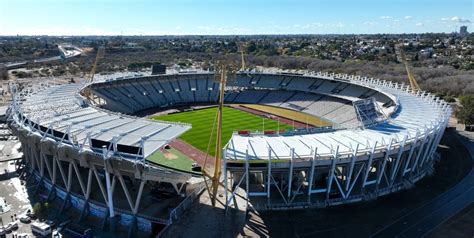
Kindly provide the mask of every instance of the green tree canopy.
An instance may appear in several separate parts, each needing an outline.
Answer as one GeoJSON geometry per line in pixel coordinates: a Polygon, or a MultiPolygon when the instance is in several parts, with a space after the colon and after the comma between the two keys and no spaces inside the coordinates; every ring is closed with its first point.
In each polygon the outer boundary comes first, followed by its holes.
{"type": "Polygon", "coordinates": [[[474,95],[464,95],[466,96],[462,96],[459,98],[462,105],[462,107],[458,115],[458,117],[464,125],[474,125],[474,95]]]}

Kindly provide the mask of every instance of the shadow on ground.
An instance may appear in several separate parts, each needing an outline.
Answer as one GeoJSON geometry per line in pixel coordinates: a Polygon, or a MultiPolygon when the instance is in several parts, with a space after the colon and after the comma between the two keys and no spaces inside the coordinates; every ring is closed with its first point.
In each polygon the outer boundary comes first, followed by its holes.
{"type": "Polygon", "coordinates": [[[456,139],[454,130],[448,129],[437,150],[441,155],[441,160],[435,164],[435,171],[433,175],[426,177],[417,183],[412,189],[399,192],[385,196],[373,201],[331,207],[320,209],[264,212],[258,217],[252,213],[243,232],[249,235],[260,230],[268,231],[265,235],[273,237],[367,237],[423,204],[452,187],[460,181],[471,171],[473,164],[465,147],[456,139]]]}

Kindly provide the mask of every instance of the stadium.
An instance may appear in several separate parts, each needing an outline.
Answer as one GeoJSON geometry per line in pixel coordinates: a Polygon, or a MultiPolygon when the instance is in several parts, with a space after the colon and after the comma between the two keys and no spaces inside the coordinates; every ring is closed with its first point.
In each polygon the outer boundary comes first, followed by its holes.
{"type": "MultiPolygon", "coordinates": [[[[223,149],[223,176],[225,205],[229,208],[237,206],[235,196],[243,193],[249,206],[259,210],[297,209],[328,206],[368,200],[410,187],[424,176],[433,172],[433,165],[438,156],[436,151],[451,114],[451,109],[447,103],[427,92],[411,90],[410,86],[377,79],[350,75],[315,72],[240,71],[226,84],[224,122],[226,144],[223,149]]],[[[212,156],[214,152],[208,150],[209,134],[214,118],[213,108],[219,99],[220,84],[216,81],[214,72],[202,71],[184,71],[157,75],[146,73],[104,76],[91,83],[60,84],[54,80],[46,80],[20,88],[16,85],[11,86],[14,96],[8,112],[10,126],[22,143],[24,162],[32,180],[38,184],[38,194],[48,200],[60,201],[60,211],[73,207],[80,212],[80,220],[90,217],[100,218],[102,228],[116,221],[131,231],[151,232],[156,225],[171,225],[205,188],[202,176],[192,169],[193,162],[203,166],[202,160],[188,161],[194,156],[174,146],[179,138],[196,151],[212,156]],[[144,117],[150,111],[159,112],[160,116],[144,117]]]]}

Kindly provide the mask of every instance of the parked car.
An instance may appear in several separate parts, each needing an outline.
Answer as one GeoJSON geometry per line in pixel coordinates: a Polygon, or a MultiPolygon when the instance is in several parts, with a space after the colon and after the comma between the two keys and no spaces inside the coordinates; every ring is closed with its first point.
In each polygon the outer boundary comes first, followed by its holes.
{"type": "Polygon", "coordinates": [[[5,227],[0,227],[0,236],[2,236],[6,234],[7,230],[6,231],[5,227]]]}
{"type": "Polygon", "coordinates": [[[29,211],[26,215],[32,220],[35,220],[37,218],[35,214],[30,212],[29,211]]]}
{"type": "Polygon", "coordinates": [[[18,229],[18,223],[16,222],[10,222],[10,224],[9,222],[5,228],[7,232],[14,230],[14,229],[18,229]]]}
{"type": "Polygon", "coordinates": [[[19,220],[24,223],[28,223],[32,220],[31,219],[30,217],[26,215],[23,215],[19,217],[19,220]]]}

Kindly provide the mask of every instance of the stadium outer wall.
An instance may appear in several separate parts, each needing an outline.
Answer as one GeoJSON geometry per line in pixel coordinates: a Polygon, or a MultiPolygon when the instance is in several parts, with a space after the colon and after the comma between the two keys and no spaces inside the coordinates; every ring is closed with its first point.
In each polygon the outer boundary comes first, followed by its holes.
{"type": "MultiPolygon", "coordinates": [[[[224,172],[225,185],[234,192],[226,192],[227,206],[232,206],[236,189],[245,189],[248,200],[254,208],[262,210],[304,208],[309,207],[321,207],[373,199],[379,196],[410,187],[417,181],[433,171],[433,163],[437,157],[436,150],[451,113],[450,107],[444,102],[425,92],[412,93],[408,86],[378,80],[337,75],[337,78],[347,78],[343,81],[337,81],[335,74],[314,75],[342,83],[351,83],[373,88],[387,88],[401,95],[439,110],[435,124],[418,130],[416,134],[408,134],[404,137],[378,143],[369,143],[366,148],[350,147],[349,153],[336,146],[328,153],[318,152],[315,148],[310,155],[298,154],[294,148],[290,148],[290,157],[275,156],[269,147],[267,156],[254,157],[248,151],[243,159],[234,158],[228,146],[224,150],[225,157],[224,172]]],[[[189,178],[183,175],[167,175],[163,177],[160,171],[146,170],[132,162],[123,160],[109,160],[105,163],[102,155],[80,151],[75,147],[62,144],[58,139],[44,133],[32,131],[24,122],[22,115],[15,120],[10,120],[12,129],[19,136],[25,155],[25,162],[37,179],[41,186],[46,187],[49,192],[48,197],[65,193],[63,207],[73,203],[84,214],[99,214],[104,217],[108,216],[107,201],[108,195],[102,190],[104,199],[99,209],[95,209],[95,201],[90,200],[90,184],[95,178],[100,185],[103,181],[98,178],[97,171],[104,170],[116,176],[118,180],[125,175],[140,181],[167,181],[184,183],[189,178]],[[77,190],[72,192],[74,182],[77,190]]],[[[152,220],[164,224],[169,224],[172,218],[158,221],[156,217],[140,216],[139,212],[141,194],[129,200],[137,202],[130,205],[130,211],[121,211],[116,209],[119,214],[123,214],[123,224],[137,224],[138,228],[148,231],[152,220]]],[[[249,135],[249,138],[261,137],[265,135],[249,135]]],[[[128,186],[119,181],[124,189],[128,186]]],[[[284,77],[294,77],[285,73],[284,77]]],[[[191,73],[184,76],[193,77],[191,73]]],[[[212,78],[209,72],[206,77],[212,78]]]]}
{"type": "MultiPolygon", "coordinates": [[[[28,101],[29,95],[33,95],[46,89],[58,86],[53,80],[50,82],[45,80],[45,85],[33,85],[33,89],[26,93],[12,90],[14,99],[7,112],[9,127],[21,143],[27,181],[34,189],[33,193],[39,197],[40,201],[51,202],[57,202],[61,205],[58,212],[62,213],[70,209],[81,214],[77,217],[73,218],[73,222],[84,222],[88,217],[97,218],[102,221],[93,227],[100,229],[114,229],[128,230],[129,238],[136,234],[151,234],[155,224],[166,226],[176,221],[203,188],[198,181],[194,180],[192,175],[168,170],[140,161],[117,157],[110,160],[110,151],[104,148],[102,153],[80,144],[76,141],[72,143],[65,137],[69,134],[58,135],[58,131],[53,130],[52,126],[43,126],[38,122],[33,121],[30,116],[21,107],[21,103],[28,101]],[[171,184],[176,188],[176,196],[169,199],[176,199],[175,204],[159,210],[158,214],[151,215],[144,212],[147,208],[142,205],[147,197],[144,191],[149,191],[148,182],[157,182],[171,184]],[[131,185],[132,180],[139,189],[134,189],[131,185]],[[114,204],[122,202],[120,207],[114,204]],[[111,180],[105,179],[109,175],[111,180]]],[[[74,100],[76,95],[69,95],[68,99],[74,100]]],[[[41,102],[34,102],[40,104],[39,108],[43,106],[41,102]]]]}

